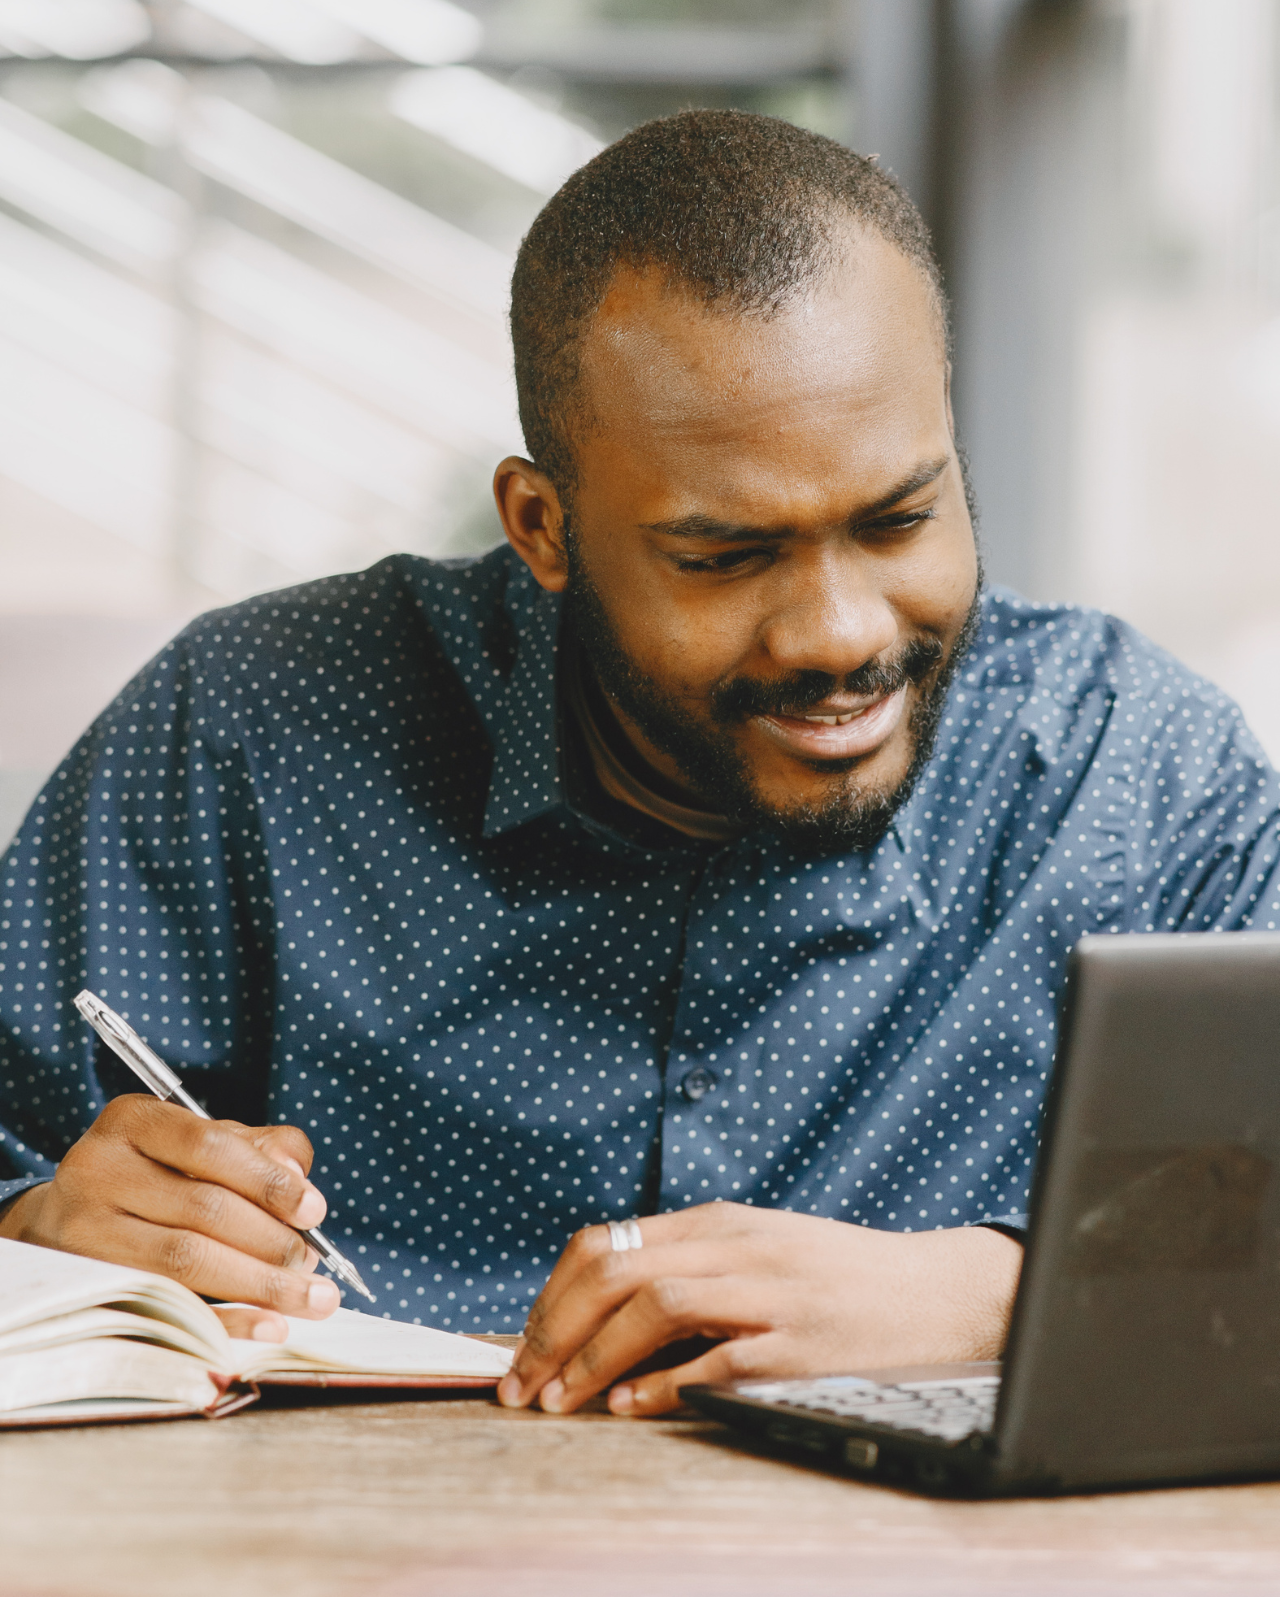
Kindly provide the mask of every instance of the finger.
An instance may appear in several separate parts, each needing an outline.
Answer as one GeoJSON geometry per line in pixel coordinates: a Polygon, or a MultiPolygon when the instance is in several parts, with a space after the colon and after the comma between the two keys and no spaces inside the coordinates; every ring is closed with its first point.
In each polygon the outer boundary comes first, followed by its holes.
{"type": "MultiPolygon", "coordinates": [[[[614,1249],[608,1223],[583,1228],[574,1235],[564,1249],[538,1299],[544,1310],[550,1310],[573,1284],[582,1271],[614,1249]]],[[[736,1211],[744,1206],[724,1204],[720,1205],[703,1205],[693,1211],[646,1217],[636,1221],[640,1228],[644,1248],[687,1239],[698,1234],[697,1216],[705,1216],[710,1210],[736,1211]]]]}
{"type": "MultiPolygon", "coordinates": [[[[717,1202],[674,1213],[645,1217],[638,1221],[644,1250],[676,1242],[713,1238],[721,1240],[772,1232],[775,1214],[742,1204],[717,1202]]],[[[613,1248],[608,1223],[581,1229],[568,1243],[529,1316],[535,1326],[541,1317],[554,1311],[563,1295],[572,1287],[580,1274],[613,1248]]]]}
{"type": "Polygon", "coordinates": [[[183,1174],[227,1188],[291,1226],[306,1230],[321,1223],[326,1212],[325,1201],[319,1191],[295,1170],[266,1155],[237,1132],[215,1122],[203,1121],[176,1106],[139,1098],[122,1128],[138,1152],[183,1174]]]}
{"type": "Polygon", "coordinates": [[[589,1266],[604,1261],[613,1250],[607,1225],[582,1228],[570,1239],[528,1315],[510,1370],[498,1385],[497,1396],[505,1406],[524,1406],[536,1395],[541,1386],[560,1366],[554,1350],[554,1333],[547,1328],[554,1326],[556,1306],[589,1266]]]}
{"type": "Polygon", "coordinates": [[[524,1342],[499,1390],[500,1399],[512,1406],[526,1405],[635,1293],[660,1276],[714,1277],[736,1266],[724,1243],[680,1242],[617,1253],[595,1247],[593,1257],[581,1264],[553,1302],[545,1292],[534,1305],[524,1332],[524,1342]]]}
{"type": "Polygon", "coordinates": [[[108,1242],[112,1260],[167,1276],[200,1295],[301,1318],[323,1319],[340,1305],[340,1293],[332,1280],[274,1267],[195,1231],[157,1226],[130,1216],[120,1216],[108,1242]]]}
{"type": "Polygon", "coordinates": [[[318,1262],[318,1255],[297,1232],[227,1187],[182,1176],[162,1166],[152,1163],[142,1166],[141,1177],[132,1184],[127,1196],[116,1201],[118,1209],[143,1221],[171,1229],[195,1231],[268,1264],[302,1273],[311,1273],[318,1262]]]}
{"type": "MultiPolygon", "coordinates": [[[[699,1277],[691,1274],[658,1275],[644,1283],[541,1390],[541,1405],[550,1412],[569,1413],[664,1346],[697,1333],[714,1338],[760,1333],[772,1327],[772,1294],[757,1277],[739,1276],[699,1277]]],[[[663,1252],[689,1252],[689,1247],[663,1252]]]]}
{"type": "Polygon", "coordinates": [[[696,1359],[671,1369],[652,1372],[642,1377],[615,1386],[609,1393],[608,1404],[610,1411],[618,1415],[655,1416],[684,1406],[679,1394],[682,1387],[700,1384],[722,1384],[733,1381],[795,1373],[787,1367],[789,1362],[784,1337],[775,1332],[730,1339],[696,1359]]]}
{"type": "Polygon", "coordinates": [[[526,1327],[527,1336],[529,1327],[540,1314],[546,1315],[585,1267],[613,1251],[607,1225],[585,1227],[575,1233],[560,1255],[530,1314],[526,1327]]]}
{"type": "Polygon", "coordinates": [[[228,1332],[234,1338],[268,1342],[279,1344],[287,1339],[289,1329],[287,1320],[280,1314],[270,1310],[258,1309],[240,1304],[214,1306],[214,1310],[228,1332]]]}
{"type": "MultiPolygon", "coordinates": [[[[572,1237],[559,1258],[539,1298],[551,1308],[585,1267],[614,1249],[608,1223],[583,1228],[572,1237]]],[[[644,1249],[696,1237],[713,1210],[725,1217],[741,1210],[746,1206],[731,1204],[700,1205],[692,1211],[644,1217],[636,1222],[640,1229],[644,1249]]]]}
{"type": "Polygon", "coordinates": [[[304,1178],[308,1175],[313,1161],[314,1151],[308,1138],[298,1127],[287,1125],[260,1127],[238,1126],[233,1123],[224,1123],[270,1158],[296,1169],[304,1178]]]}
{"type": "Polygon", "coordinates": [[[496,1395],[503,1406],[522,1407],[532,1401],[546,1381],[558,1371],[566,1355],[557,1354],[556,1309],[587,1269],[594,1266],[603,1271],[613,1251],[608,1226],[585,1227],[574,1235],[563,1251],[542,1291],[530,1311],[510,1368],[497,1387],[496,1395]]]}

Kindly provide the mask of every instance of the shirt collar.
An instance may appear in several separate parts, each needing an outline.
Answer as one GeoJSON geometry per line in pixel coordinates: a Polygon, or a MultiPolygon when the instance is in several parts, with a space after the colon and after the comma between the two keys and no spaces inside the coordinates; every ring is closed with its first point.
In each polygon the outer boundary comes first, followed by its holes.
{"type": "MultiPolygon", "coordinates": [[[[526,565],[507,547],[482,557],[434,564],[432,594],[424,597],[434,628],[468,689],[491,741],[493,756],[482,835],[494,838],[566,804],[558,699],[562,600],[539,586],[526,565]],[[514,658],[507,672],[496,666],[487,627],[476,629],[477,616],[487,608],[482,596],[495,580],[502,585],[502,605],[514,643],[514,658]]],[[[1053,740],[1043,701],[1034,698],[1022,707],[1020,719],[1038,722],[1032,729],[1042,759],[1053,740]]],[[[910,827],[899,814],[878,847],[894,846],[904,854],[910,853],[910,827]]],[[[918,792],[908,804],[910,810],[920,797],[918,792]]]]}
{"type": "Polygon", "coordinates": [[[1096,730],[1103,727],[1110,690],[1102,684],[1083,689],[1076,660],[1078,639],[1070,629],[1079,622],[1063,621],[1055,607],[1026,600],[1012,590],[995,585],[983,594],[982,636],[962,670],[957,685],[973,707],[985,704],[986,715],[997,715],[1012,702],[1017,723],[1028,738],[1033,756],[1042,769],[1050,770],[1077,752],[1082,729],[1087,740],[1090,720],[1096,730]],[[1001,686],[992,687],[993,646],[1005,654],[1001,686]]]}
{"type": "Polygon", "coordinates": [[[561,598],[540,588],[522,560],[510,556],[504,604],[516,638],[515,660],[503,688],[486,717],[494,750],[483,832],[484,837],[494,837],[551,811],[565,801],[557,702],[557,686],[561,598]]]}
{"type": "Polygon", "coordinates": [[[560,598],[541,590],[523,562],[505,544],[483,555],[433,561],[414,559],[412,595],[476,711],[492,752],[483,834],[492,838],[549,812],[564,802],[556,696],[560,598]]]}
{"type": "MultiPolygon", "coordinates": [[[[495,837],[569,802],[564,777],[560,699],[562,683],[561,598],[543,591],[522,561],[512,558],[503,604],[517,641],[514,663],[503,688],[480,708],[492,740],[493,758],[483,830],[485,838],[495,837]]],[[[681,831],[722,843],[737,837],[737,830],[719,817],[705,818],[717,824],[705,835],[653,806],[642,803],[635,807],[681,831]]],[[[625,800],[635,805],[634,795],[625,800]]]]}

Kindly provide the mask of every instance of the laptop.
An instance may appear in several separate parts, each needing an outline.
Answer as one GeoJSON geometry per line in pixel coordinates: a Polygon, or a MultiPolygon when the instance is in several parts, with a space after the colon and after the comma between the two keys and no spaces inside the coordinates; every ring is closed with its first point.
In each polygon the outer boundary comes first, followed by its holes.
{"type": "Polygon", "coordinates": [[[1280,934],[1246,933],[1089,936],[1069,956],[1057,1053],[1032,1196],[1026,1255],[1003,1363],[920,1367],[683,1388],[686,1403],[760,1441],[855,1476],[938,1493],[984,1496],[1059,1492],[1280,1475],[1280,934]]]}

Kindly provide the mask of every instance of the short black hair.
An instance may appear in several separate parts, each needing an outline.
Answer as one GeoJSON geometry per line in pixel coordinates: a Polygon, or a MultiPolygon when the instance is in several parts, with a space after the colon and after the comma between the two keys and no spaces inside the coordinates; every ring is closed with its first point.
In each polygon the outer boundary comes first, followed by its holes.
{"type": "Polygon", "coordinates": [[[778,314],[838,257],[835,228],[849,218],[884,237],[923,273],[930,286],[944,343],[948,341],[947,312],[939,267],[926,224],[903,188],[874,162],[827,138],[772,117],[733,110],[690,110],[639,125],[572,175],[539,213],[518,251],[512,282],[511,325],[520,419],[532,460],[554,484],[566,508],[577,478],[570,426],[583,415],[577,392],[582,339],[619,266],[657,269],[713,306],[768,317],[778,314]]]}

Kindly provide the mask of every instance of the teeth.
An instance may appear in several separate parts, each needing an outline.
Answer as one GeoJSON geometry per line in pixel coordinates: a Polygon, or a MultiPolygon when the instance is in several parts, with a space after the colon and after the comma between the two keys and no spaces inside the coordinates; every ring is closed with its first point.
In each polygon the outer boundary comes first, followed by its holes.
{"type": "Polygon", "coordinates": [[[834,726],[847,724],[860,715],[866,712],[859,711],[841,715],[824,716],[820,715],[809,715],[802,717],[812,723],[834,726]]]}

